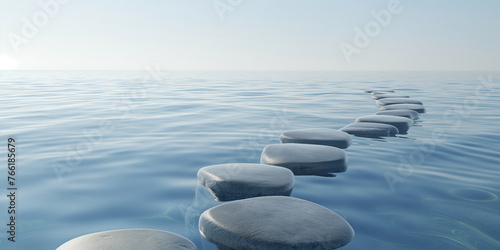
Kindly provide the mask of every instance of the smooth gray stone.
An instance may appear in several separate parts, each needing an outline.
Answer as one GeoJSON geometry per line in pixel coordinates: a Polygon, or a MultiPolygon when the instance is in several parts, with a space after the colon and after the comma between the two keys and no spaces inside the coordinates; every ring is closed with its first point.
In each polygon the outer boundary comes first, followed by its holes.
{"type": "Polygon", "coordinates": [[[275,166],[260,164],[237,163],[231,164],[223,164],[204,167],[199,170],[197,176],[198,182],[210,191],[215,197],[217,201],[229,201],[249,198],[261,196],[270,196],[277,195],[288,196],[291,194],[294,184],[294,176],[293,172],[286,168],[275,166]]]}
{"type": "Polygon", "coordinates": [[[413,110],[388,110],[386,111],[380,111],[375,113],[375,115],[388,115],[405,117],[410,119],[415,120],[419,119],[419,113],[413,110]]]}
{"type": "Polygon", "coordinates": [[[371,94],[372,96],[376,95],[387,94],[392,94],[396,92],[394,91],[373,91],[371,94]]]}
{"type": "Polygon", "coordinates": [[[382,137],[389,137],[394,136],[400,132],[395,126],[389,124],[379,123],[375,123],[363,122],[361,123],[353,123],[349,124],[342,128],[340,130],[353,135],[361,137],[377,138],[382,137]]]}
{"type": "Polygon", "coordinates": [[[392,90],[366,90],[363,92],[367,93],[371,93],[372,95],[379,94],[389,93],[393,93],[396,91],[392,90]]]}
{"type": "Polygon", "coordinates": [[[407,98],[411,97],[407,95],[389,94],[379,94],[377,95],[373,95],[372,98],[376,100],[387,98],[407,98]]]}
{"type": "Polygon", "coordinates": [[[65,243],[55,250],[94,250],[98,249],[115,250],[135,250],[139,249],[150,250],[196,250],[197,248],[191,241],[179,235],[165,231],[144,229],[128,229],[122,230],[106,231],[84,235],[73,239],[65,243]]]}
{"type": "Polygon", "coordinates": [[[284,167],[289,169],[296,175],[307,175],[334,176],[330,173],[346,172],[347,168],[347,154],[341,149],[333,147],[321,145],[305,144],[288,143],[286,144],[272,144],[265,147],[262,153],[260,163],[284,167]]]}
{"type": "Polygon", "coordinates": [[[301,129],[297,130],[287,131],[281,134],[280,139],[281,143],[291,143],[314,144],[323,145],[336,147],[344,149],[349,147],[352,143],[352,139],[350,135],[342,131],[325,128],[314,128],[310,129],[301,129]]]}
{"type": "Polygon", "coordinates": [[[268,249],[280,249],[284,250],[295,249],[335,249],[346,245],[354,238],[354,231],[348,222],[336,213],[320,205],[299,198],[274,196],[253,198],[231,202],[214,207],[204,212],[201,216],[199,222],[200,233],[205,239],[214,244],[220,249],[253,249],[257,250],[268,249]]]}
{"type": "Polygon", "coordinates": [[[403,117],[386,115],[366,115],[368,116],[364,116],[357,118],[355,122],[362,123],[360,122],[380,123],[389,124],[394,126],[398,129],[401,134],[406,134],[408,130],[414,123],[415,122],[411,119],[403,117]]]}
{"type": "Polygon", "coordinates": [[[384,111],[385,110],[413,110],[419,113],[425,113],[425,108],[423,105],[417,104],[394,104],[390,105],[381,106],[380,109],[380,110],[384,111]]]}
{"type": "Polygon", "coordinates": [[[420,101],[414,99],[406,98],[386,98],[378,100],[375,102],[380,106],[390,105],[397,104],[419,104],[421,105],[424,104],[420,101]]]}

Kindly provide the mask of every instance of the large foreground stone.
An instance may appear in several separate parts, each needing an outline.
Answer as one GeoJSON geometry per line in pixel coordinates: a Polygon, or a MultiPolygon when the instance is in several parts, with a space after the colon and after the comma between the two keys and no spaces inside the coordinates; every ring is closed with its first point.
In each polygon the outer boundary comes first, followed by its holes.
{"type": "Polygon", "coordinates": [[[304,129],[288,131],[281,134],[280,139],[281,143],[291,143],[314,144],[323,145],[336,147],[341,148],[346,148],[350,146],[352,142],[352,139],[350,135],[342,131],[324,128],[315,128],[311,129],[304,129]]]}
{"type": "Polygon", "coordinates": [[[267,196],[278,195],[287,196],[291,194],[294,184],[294,175],[292,171],[286,168],[275,166],[260,164],[235,163],[231,164],[224,164],[208,166],[200,169],[197,174],[198,182],[210,191],[218,201],[228,201],[263,196],[267,196]]]}
{"type": "Polygon", "coordinates": [[[419,119],[419,113],[413,110],[387,110],[385,111],[380,111],[375,113],[375,115],[388,115],[405,117],[410,119],[415,120],[419,119]]]}
{"type": "Polygon", "coordinates": [[[296,175],[307,175],[334,176],[330,173],[346,172],[347,168],[347,154],[341,149],[333,147],[320,145],[288,143],[286,144],[272,144],[265,147],[262,153],[260,163],[265,164],[274,165],[284,167],[289,169],[296,175]]]}
{"type": "Polygon", "coordinates": [[[375,102],[380,106],[390,105],[397,104],[418,104],[422,105],[423,104],[421,101],[413,99],[407,98],[383,98],[385,99],[380,99],[375,102]]]}
{"type": "Polygon", "coordinates": [[[389,124],[395,126],[399,131],[399,133],[406,134],[408,130],[414,123],[415,122],[411,119],[403,117],[386,115],[366,115],[368,116],[363,116],[358,118],[355,122],[359,122],[360,123],[364,122],[389,124]]]}
{"type": "Polygon", "coordinates": [[[99,249],[112,250],[135,250],[139,249],[144,250],[194,250],[198,248],[189,240],[179,235],[164,231],[144,229],[129,229],[125,230],[107,231],[89,234],[75,238],[65,243],[55,250],[95,250],[99,249]]]}
{"type": "Polygon", "coordinates": [[[253,249],[257,250],[268,249],[333,249],[341,247],[349,243],[354,238],[354,231],[347,221],[337,214],[326,208],[311,202],[295,198],[273,196],[275,197],[260,197],[230,202],[207,210],[201,216],[199,222],[200,233],[204,238],[218,246],[219,249],[253,249]]]}
{"type": "Polygon", "coordinates": [[[372,95],[372,98],[376,100],[387,98],[407,98],[411,97],[407,95],[391,94],[379,94],[377,95],[372,95]]]}
{"type": "Polygon", "coordinates": [[[423,105],[415,104],[395,104],[391,105],[388,105],[382,106],[381,105],[380,110],[384,111],[385,110],[398,110],[402,109],[409,110],[413,110],[419,113],[425,113],[425,109],[423,105]]]}
{"type": "Polygon", "coordinates": [[[387,137],[394,136],[400,132],[395,126],[388,124],[380,123],[376,123],[362,122],[360,123],[353,123],[349,124],[342,128],[340,130],[353,135],[361,137],[377,138],[382,137],[387,137]]]}

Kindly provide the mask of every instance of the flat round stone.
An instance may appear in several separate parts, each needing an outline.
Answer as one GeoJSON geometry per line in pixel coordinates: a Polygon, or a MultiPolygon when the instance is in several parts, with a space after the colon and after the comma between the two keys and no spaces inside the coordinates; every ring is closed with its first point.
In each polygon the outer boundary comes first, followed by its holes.
{"type": "Polygon", "coordinates": [[[275,166],[260,164],[238,163],[231,164],[223,164],[204,167],[199,170],[197,176],[198,182],[212,193],[217,201],[229,201],[249,198],[261,196],[271,196],[275,195],[288,196],[291,194],[294,184],[294,175],[292,171],[286,168],[275,166]]]}
{"type": "Polygon", "coordinates": [[[305,144],[288,143],[286,144],[272,144],[265,147],[262,153],[260,163],[284,167],[289,169],[296,175],[307,175],[334,176],[330,173],[346,172],[347,168],[347,154],[341,149],[333,147],[321,145],[305,144]]]}
{"type": "Polygon", "coordinates": [[[150,250],[164,250],[168,249],[177,250],[196,250],[197,248],[191,241],[179,235],[165,231],[144,229],[128,229],[122,230],[106,231],[84,235],[73,239],[65,243],[55,250],[85,250],[108,249],[133,250],[139,249],[150,250]]]}
{"type": "Polygon", "coordinates": [[[411,97],[407,95],[389,94],[379,94],[377,95],[373,95],[372,98],[376,100],[387,98],[407,98],[411,97]]]}
{"type": "Polygon", "coordinates": [[[385,99],[380,99],[375,102],[380,106],[390,105],[397,104],[418,104],[422,105],[423,103],[420,101],[414,99],[406,98],[383,98],[385,99]]]}
{"type": "Polygon", "coordinates": [[[409,110],[413,110],[419,113],[425,113],[425,109],[423,105],[415,104],[394,104],[390,105],[381,106],[380,109],[380,110],[384,111],[385,110],[397,110],[402,109],[409,110]]]}
{"type": "Polygon", "coordinates": [[[393,93],[396,91],[392,90],[367,90],[363,92],[367,93],[371,93],[372,95],[381,94],[393,93]]]}
{"type": "Polygon", "coordinates": [[[386,115],[366,115],[368,116],[363,116],[358,118],[355,122],[362,123],[362,122],[379,123],[389,124],[394,126],[398,129],[400,133],[405,134],[406,134],[408,130],[414,123],[415,122],[411,119],[403,117],[386,115]]]}
{"type": "Polygon", "coordinates": [[[374,114],[377,115],[388,115],[405,117],[410,119],[415,120],[419,119],[419,113],[413,110],[387,110],[385,111],[380,111],[374,114]]]}
{"type": "Polygon", "coordinates": [[[311,129],[301,129],[297,130],[287,131],[281,134],[280,139],[281,143],[291,143],[314,144],[323,145],[336,147],[341,148],[346,148],[350,146],[352,142],[352,139],[350,135],[342,131],[325,128],[313,128],[311,129]]]}
{"type": "Polygon", "coordinates": [[[372,138],[387,137],[394,136],[400,132],[395,126],[389,124],[379,123],[361,122],[363,123],[353,123],[349,124],[342,128],[340,130],[353,135],[361,137],[368,137],[372,138]]]}
{"type": "Polygon", "coordinates": [[[261,197],[235,201],[214,207],[202,213],[199,222],[199,229],[201,234],[205,239],[214,244],[220,249],[281,249],[285,250],[292,249],[335,249],[346,245],[354,238],[354,231],[348,222],[340,216],[327,208],[311,202],[297,198],[273,196],[274,197],[261,197]]]}

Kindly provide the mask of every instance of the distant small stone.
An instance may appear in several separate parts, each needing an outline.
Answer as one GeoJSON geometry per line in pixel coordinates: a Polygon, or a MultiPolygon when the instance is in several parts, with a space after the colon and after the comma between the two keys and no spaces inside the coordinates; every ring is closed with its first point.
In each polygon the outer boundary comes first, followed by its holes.
{"type": "Polygon", "coordinates": [[[128,229],[124,230],[106,231],[84,235],[73,239],[65,243],[55,250],[85,250],[108,249],[133,250],[141,249],[148,250],[196,250],[197,248],[191,241],[179,235],[165,231],[144,229],[128,229]]]}
{"type": "Polygon", "coordinates": [[[395,126],[389,124],[379,123],[375,123],[363,122],[361,123],[353,123],[349,124],[342,128],[340,130],[353,135],[361,137],[377,138],[384,137],[389,137],[394,136],[400,132],[395,126]]]}
{"type": "Polygon", "coordinates": [[[378,91],[372,91],[371,95],[373,96],[374,95],[387,94],[391,94],[396,92],[391,90],[389,91],[380,90],[378,91]]]}
{"type": "Polygon", "coordinates": [[[385,99],[380,99],[375,102],[380,106],[390,105],[397,104],[418,104],[422,105],[423,103],[420,101],[414,99],[406,98],[383,98],[385,99]]]}
{"type": "Polygon", "coordinates": [[[314,144],[323,145],[336,147],[341,148],[346,148],[350,146],[352,142],[352,139],[350,135],[342,131],[325,128],[313,128],[311,129],[301,129],[297,130],[287,131],[281,134],[280,139],[281,143],[291,143],[314,144]]]}
{"type": "Polygon", "coordinates": [[[396,91],[392,90],[366,90],[363,92],[367,93],[371,93],[372,95],[375,94],[391,93],[393,93],[396,91]]]}
{"type": "Polygon", "coordinates": [[[407,98],[411,97],[407,95],[389,94],[379,94],[377,95],[372,95],[372,98],[376,100],[387,98],[407,98]]]}
{"type": "Polygon", "coordinates": [[[394,126],[398,129],[400,133],[405,134],[406,134],[409,128],[413,125],[414,121],[411,119],[403,117],[386,115],[370,115],[366,116],[363,116],[356,119],[356,122],[360,123],[364,122],[389,124],[394,126]]]}
{"type": "Polygon", "coordinates": [[[425,108],[423,105],[415,104],[394,104],[390,105],[381,106],[380,109],[380,110],[384,111],[385,110],[413,110],[419,113],[425,113],[425,108]]]}
{"type": "Polygon", "coordinates": [[[334,176],[330,173],[346,172],[347,168],[347,154],[341,149],[333,147],[321,145],[305,144],[288,143],[286,144],[272,144],[265,147],[262,153],[260,163],[265,164],[274,165],[284,167],[289,169],[296,175],[307,175],[330,176],[334,176]]]}
{"type": "Polygon", "coordinates": [[[294,184],[294,176],[293,172],[286,168],[275,166],[260,164],[235,163],[231,164],[223,164],[204,167],[199,170],[197,175],[199,183],[210,191],[215,197],[217,201],[229,201],[249,198],[261,196],[270,196],[277,195],[288,196],[291,194],[294,184]]]}
{"type": "Polygon", "coordinates": [[[354,237],[354,231],[347,221],[337,214],[326,208],[317,204],[297,198],[273,196],[274,197],[260,197],[230,202],[207,210],[201,216],[199,222],[200,233],[205,239],[214,244],[220,249],[281,249],[285,250],[298,249],[335,249],[347,245],[354,237]]]}
{"type": "Polygon", "coordinates": [[[380,111],[374,114],[377,115],[388,115],[405,117],[410,119],[415,120],[419,119],[419,113],[413,110],[388,110],[384,111],[380,111]]]}

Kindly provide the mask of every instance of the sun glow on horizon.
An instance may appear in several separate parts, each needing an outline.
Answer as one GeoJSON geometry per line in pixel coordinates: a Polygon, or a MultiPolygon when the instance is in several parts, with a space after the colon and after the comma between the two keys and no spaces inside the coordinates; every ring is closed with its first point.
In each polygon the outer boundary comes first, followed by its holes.
{"type": "Polygon", "coordinates": [[[0,70],[14,70],[18,68],[19,67],[19,63],[16,59],[6,55],[0,54],[0,70]]]}

